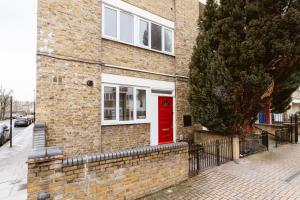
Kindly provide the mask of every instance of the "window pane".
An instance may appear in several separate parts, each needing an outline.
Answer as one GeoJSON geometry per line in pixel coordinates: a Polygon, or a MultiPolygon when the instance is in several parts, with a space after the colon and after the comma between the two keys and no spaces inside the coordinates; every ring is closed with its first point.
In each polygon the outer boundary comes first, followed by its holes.
{"type": "Polygon", "coordinates": [[[146,46],[150,45],[149,44],[149,23],[142,20],[140,20],[140,25],[139,36],[140,44],[146,46]]]}
{"type": "Polygon", "coordinates": [[[106,87],[105,85],[104,90],[104,120],[116,120],[116,88],[114,87],[106,87]]]}
{"type": "Polygon", "coordinates": [[[120,121],[128,121],[133,120],[133,110],[134,106],[133,101],[133,88],[129,87],[120,87],[119,89],[120,93],[119,96],[120,114],[120,121]]]}
{"type": "Polygon", "coordinates": [[[109,8],[105,8],[105,14],[104,19],[105,17],[104,27],[104,31],[105,35],[113,37],[117,37],[117,11],[109,8]]]}
{"type": "Polygon", "coordinates": [[[136,103],[137,115],[137,119],[146,119],[146,90],[136,90],[136,103]]]}
{"type": "Polygon", "coordinates": [[[162,27],[158,25],[152,23],[151,26],[151,48],[157,50],[161,51],[162,49],[162,32],[161,34],[162,27]]]}
{"type": "Polygon", "coordinates": [[[132,43],[133,43],[134,27],[134,17],[132,15],[122,12],[120,14],[120,39],[125,42],[132,43]]]}
{"type": "Polygon", "coordinates": [[[172,43],[172,31],[167,29],[165,29],[164,37],[165,45],[165,51],[170,52],[172,52],[172,47],[173,49],[172,45],[173,41],[172,43]]]}

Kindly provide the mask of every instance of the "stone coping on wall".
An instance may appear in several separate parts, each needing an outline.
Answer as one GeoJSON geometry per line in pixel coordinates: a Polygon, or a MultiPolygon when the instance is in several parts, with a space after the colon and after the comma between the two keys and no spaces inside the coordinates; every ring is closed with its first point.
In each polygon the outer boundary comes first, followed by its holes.
{"type": "Polygon", "coordinates": [[[255,126],[260,126],[275,127],[283,127],[283,125],[287,125],[289,123],[277,124],[269,124],[255,123],[254,126],[254,128],[258,128],[255,126]]]}
{"type": "Polygon", "coordinates": [[[148,146],[139,148],[135,148],[121,151],[113,152],[101,153],[90,155],[81,156],[63,159],[63,165],[64,167],[69,166],[74,166],[89,163],[102,161],[107,160],[117,159],[125,157],[136,156],[163,151],[176,149],[186,147],[188,146],[188,143],[184,142],[178,142],[176,143],[159,145],[155,146],[148,146]]]}
{"type": "Polygon", "coordinates": [[[34,126],[33,135],[33,148],[36,149],[45,148],[46,146],[46,123],[44,122],[36,122],[34,126]]]}
{"type": "Polygon", "coordinates": [[[47,148],[44,148],[34,149],[30,155],[28,156],[28,160],[35,160],[51,158],[60,156],[59,157],[63,156],[63,154],[62,150],[58,147],[51,147],[47,148]]]}
{"type": "Polygon", "coordinates": [[[228,134],[219,132],[210,131],[210,130],[196,129],[195,132],[200,133],[210,134],[214,135],[227,136],[228,136],[228,134]]]}
{"type": "Polygon", "coordinates": [[[32,153],[28,156],[28,162],[38,162],[47,160],[52,159],[61,159],[63,158],[63,154],[62,150],[58,147],[46,147],[46,123],[44,122],[36,122],[34,126],[33,135],[33,149],[32,153]]]}

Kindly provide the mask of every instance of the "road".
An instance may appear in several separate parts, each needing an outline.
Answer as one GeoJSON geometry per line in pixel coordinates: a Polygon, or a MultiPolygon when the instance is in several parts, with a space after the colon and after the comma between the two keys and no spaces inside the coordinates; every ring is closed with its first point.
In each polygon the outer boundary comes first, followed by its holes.
{"type": "MultiPolygon", "coordinates": [[[[13,137],[24,131],[25,128],[23,127],[16,127],[16,128],[13,126],[13,137]]],[[[0,124],[6,124],[9,128],[10,126],[10,121],[8,120],[4,120],[6,121],[0,121],[0,124]]],[[[14,121],[13,119],[13,124],[14,124],[15,119],[14,121]]]]}
{"type": "MultiPolygon", "coordinates": [[[[9,142],[8,142],[0,148],[0,200],[23,200],[27,199],[27,166],[26,162],[29,155],[32,149],[32,139],[33,125],[25,128],[13,128],[13,145],[11,149],[9,146],[9,142]]],[[[4,123],[9,123],[9,121],[5,121],[4,123]]]]}

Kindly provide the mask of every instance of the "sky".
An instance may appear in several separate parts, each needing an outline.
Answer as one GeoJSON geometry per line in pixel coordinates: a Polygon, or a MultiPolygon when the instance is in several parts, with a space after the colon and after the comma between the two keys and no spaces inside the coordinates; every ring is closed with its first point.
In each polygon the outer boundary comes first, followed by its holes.
{"type": "Polygon", "coordinates": [[[33,101],[36,79],[36,31],[37,27],[36,22],[37,4],[37,0],[0,0],[0,86],[2,86],[8,90],[13,90],[14,99],[15,98],[22,101],[33,101]]]}

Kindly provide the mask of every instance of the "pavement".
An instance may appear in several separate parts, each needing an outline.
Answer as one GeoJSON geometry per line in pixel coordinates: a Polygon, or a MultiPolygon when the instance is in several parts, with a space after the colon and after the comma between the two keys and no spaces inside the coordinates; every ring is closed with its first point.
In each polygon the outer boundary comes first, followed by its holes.
{"type": "Polygon", "coordinates": [[[300,199],[300,144],[288,144],[286,145],[281,145],[277,148],[274,148],[267,152],[260,153],[241,159],[238,164],[231,162],[222,165],[218,167],[213,167],[201,172],[198,176],[192,178],[183,183],[177,185],[164,190],[142,199],[147,200],[199,200],[203,199],[212,200],[223,199],[252,200],[275,200],[280,199],[293,200],[300,199]]]}
{"type": "MultiPolygon", "coordinates": [[[[285,145],[281,145],[277,148],[272,148],[267,152],[260,153],[241,159],[238,163],[230,162],[217,167],[213,167],[200,172],[200,174],[182,183],[146,197],[142,200],[196,200],[207,199],[216,200],[220,199],[255,200],[273,200],[282,199],[293,200],[300,199],[300,144],[289,144],[285,145]]],[[[0,148],[0,200],[25,200],[27,197],[27,158],[31,151],[32,147],[32,139],[33,125],[26,128],[18,128],[14,129],[13,145],[12,150],[9,146],[9,142],[0,148]]]]}
{"type": "Polygon", "coordinates": [[[31,153],[32,145],[32,139],[33,125],[25,128],[14,128],[13,133],[13,145],[11,149],[8,142],[0,148],[0,200],[23,200],[27,199],[27,166],[26,162],[29,154],[31,153]]]}

